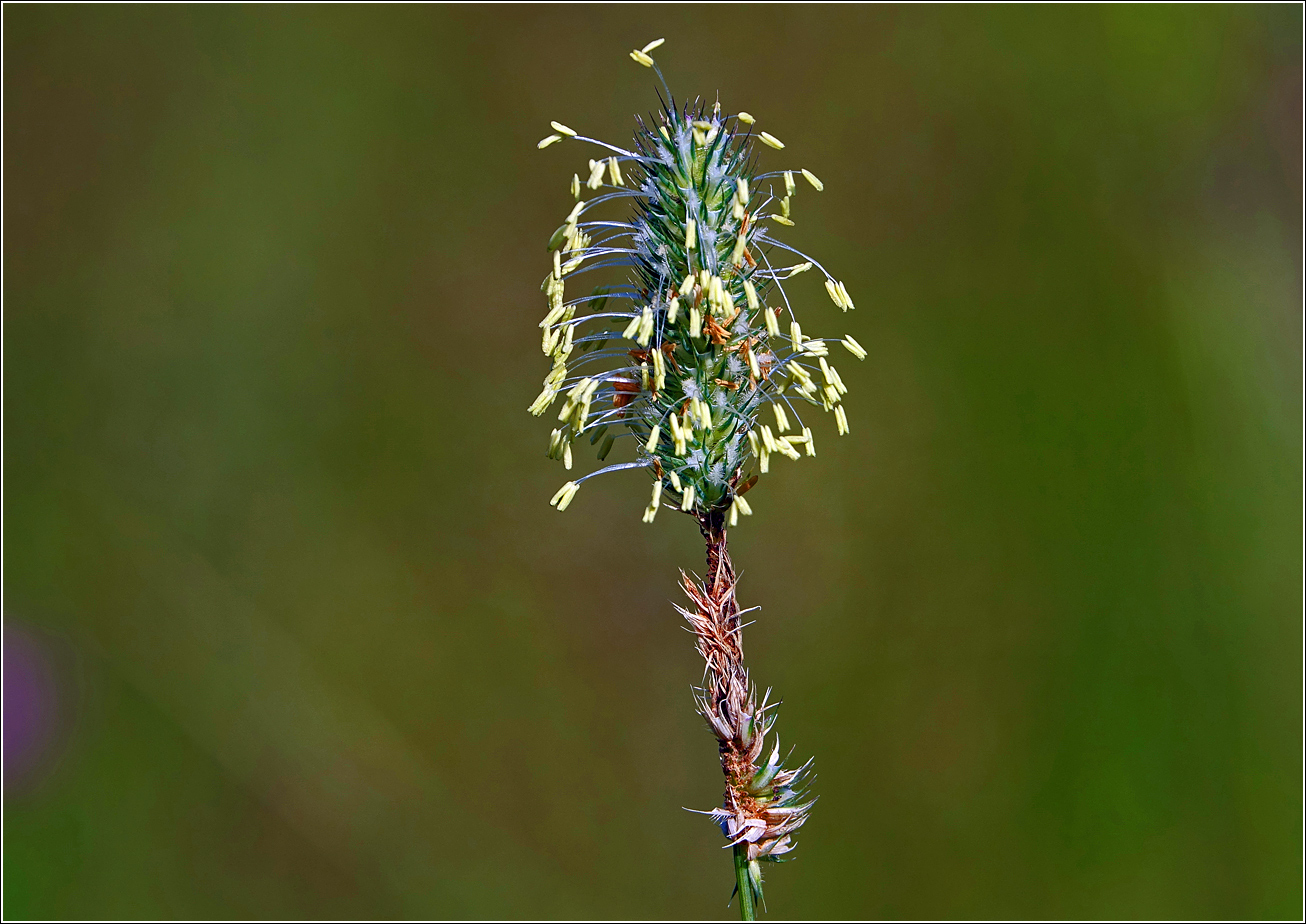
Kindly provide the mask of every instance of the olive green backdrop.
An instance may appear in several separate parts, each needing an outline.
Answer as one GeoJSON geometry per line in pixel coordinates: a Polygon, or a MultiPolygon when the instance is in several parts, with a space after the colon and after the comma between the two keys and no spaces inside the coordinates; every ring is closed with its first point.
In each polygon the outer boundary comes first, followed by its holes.
{"type": "Polygon", "coordinates": [[[549,424],[524,413],[548,367],[537,342],[547,238],[571,206],[566,184],[589,153],[566,145],[536,151],[551,118],[620,141],[655,103],[653,77],[626,54],[654,37],[672,88],[750,110],[789,146],[763,162],[811,166],[828,191],[799,191],[791,239],[845,278],[859,310],[840,316],[813,279],[795,287],[806,329],[859,338],[870,358],[843,362],[852,435],[817,421],[818,459],[778,463],[750,497],[757,514],[732,533],[745,603],[765,605],[748,641],[754,677],[783,697],[782,740],[817,760],[819,804],[792,863],[768,875],[770,914],[785,917],[1298,917],[1301,913],[1301,9],[1282,7],[6,7],[4,19],[4,600],[7,707],[37,702],[7,773],[3,830],[5,916],[729,917],[730,863],[718,830],[681,807],[711,808],[721,796],[714,741],[691,709],[700,667],[672,608],[677,568],[700,566],[697,529],[669,512],[642,526],[648,479],[628,472],[587,484],[565,515],[546,504],[565,474],[544,456],[549,424]]]}

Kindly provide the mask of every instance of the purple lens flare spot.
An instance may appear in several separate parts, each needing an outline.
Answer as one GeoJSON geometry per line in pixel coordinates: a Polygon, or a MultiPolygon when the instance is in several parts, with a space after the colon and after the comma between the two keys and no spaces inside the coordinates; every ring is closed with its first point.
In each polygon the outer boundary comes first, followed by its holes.
{"type": "Polygon", "coordinates": [[[28,776],[40,765],[54,738],[58,721],[58,696],[53,667],[45,649],[32,635],[17,627],[5,626],[3,630],[3,771],[7,786],[28,776]]]}

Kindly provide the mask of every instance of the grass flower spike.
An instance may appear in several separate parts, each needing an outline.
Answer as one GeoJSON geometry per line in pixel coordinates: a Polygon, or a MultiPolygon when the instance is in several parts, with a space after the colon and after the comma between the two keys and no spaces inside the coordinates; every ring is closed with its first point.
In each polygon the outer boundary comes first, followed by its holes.
{"type": "Polygon", "coordinates": [[[588,137],[555,120],[541,150],[563,141],[584,144],[590,157],[585,172],[569,169],[571,209],[548,241],[550,268],[540,287],[545,299],[541,346],[552,365],[529,412],[541,417],[563,398],[546,454],[572,468],[572,444],[587,435],[602,461],[616,445],[629,461],[615,462],[566,482],[550,502],[565,511],[586,479],[621,470],[644,470],[653,484],[641,518],[651,524],[661,506],[693,515],[706,542],[708,571],[701,582],[682,576],[692,607],[682,608],[708,669],[696,695],[698,710],[716,736],[727,787],[722,806],[710,812],[733,849],[741,912],[750,919],[763,898],[761,864],[786,857],[815,800],[804,795],[811,762],[787,770],[773,729],[776,703],[758,695],[743,661],[741,611],[726,541],[727,527],[754,513],[749,494],[776,455],[795,462],[816,455],[812,431],[803,411],[832,413],[837,434],[848,433],[844,381],[828,360],[828,344],[839,344],[860,361],[868,354],[851,335],[827,339],[805,335],[795,312],[796,304],[822,305],[814,285],[790,293],[784,284],[814,268],[821,274],[828,299],[844,312],[855,308],[846,287],[810,257],[774,235],[792,226],[797,172],[818,192],[824,184],[806,167],[761,172],[758,146],[782,151],[786,145],[768,131],[755,130],[753,114],[723,114],[720,104],[676,103],[651,52],[664,44],[660,38],[630,52],[631,60],[654,71],[662,87],[662,106],[655,115],[639,120],[629,149],[588,137]],[[774,419],[775,431],[760,419],[764,411],[774,419]]]}

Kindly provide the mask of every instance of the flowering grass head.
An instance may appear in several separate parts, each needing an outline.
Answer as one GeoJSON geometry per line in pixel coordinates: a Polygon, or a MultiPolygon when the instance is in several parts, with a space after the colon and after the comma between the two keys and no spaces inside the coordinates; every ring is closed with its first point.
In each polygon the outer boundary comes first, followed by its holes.
{"type": "Polygon", "coordinates": [[[553,363],[530,413],[543,417],[561,400],[547,454],[572,469],[576,441],[588,437],[602,462],[623,438],[632,461],[610,464],[566,483],[551,500],[560,511],[566,509],[585,479],[629,467],[650,470],[653,484],[643,521],[651,522],[664,505],[694,515],[702,523],[735,522],[753,511],[745,496],[778,456],[794,461],[816,454],[813,431],[802,416],[807,409],[830,412],[839,435],[849,432],[842,400],[848,389],[830,357],[834,345],[863,360],[867,353],[849,334],[841,338],[811,337],[804,331],[793,303],[811,297],[796,288],[821,275],[828,300],[845,313],[855,307],[846,287],[820,264],[777,237],[796,225],[792,207],[801,185],[819,192],[823,182],[807,168],[760,171],[760,146],[780,151],[786,146],[746,112],[724,113],[719,103],[675,103],[650,53],[663,43],[661,38],[629,56],[656,71],[664,93],[661,111],[638,122],[631,150],[590,138],[557,121],[538,147],[580,142],[599,155],[569,181],[574,204],[547,244],[552,266],[541,287],[548,304],[542,322],[542,351],[553,363]],[[581,278],[604,270],[618,275],[614,284],[588,286],[581,278]]]}

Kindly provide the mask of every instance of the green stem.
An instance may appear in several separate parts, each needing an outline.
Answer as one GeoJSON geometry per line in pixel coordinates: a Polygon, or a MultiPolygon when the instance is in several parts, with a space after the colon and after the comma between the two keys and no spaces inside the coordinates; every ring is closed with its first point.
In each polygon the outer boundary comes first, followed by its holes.
{"type": "Polygon", "coordinates": [[[756,920],[753,892],[749,874],[749,862],[747,856],[748,845],[744,843],[739,843],[733,849],[734,862],[740,906],[741,920],[750,921],[756,920]]]}

